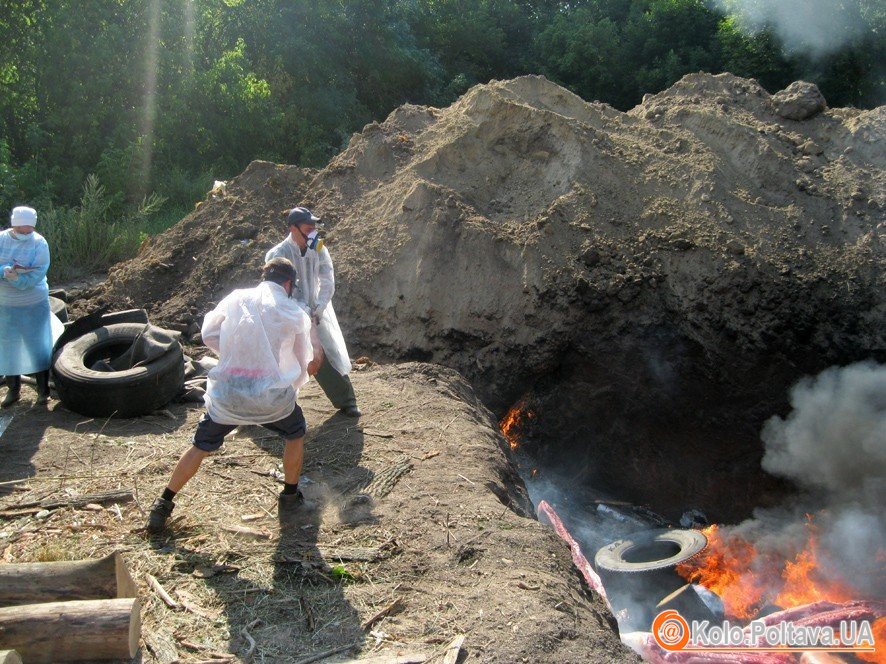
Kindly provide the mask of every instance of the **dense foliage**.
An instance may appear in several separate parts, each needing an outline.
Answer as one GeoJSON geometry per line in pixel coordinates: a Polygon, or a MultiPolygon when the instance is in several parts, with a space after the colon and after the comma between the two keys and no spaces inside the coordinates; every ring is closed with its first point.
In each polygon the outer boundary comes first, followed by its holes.
{"type": "MultiPolygon", "coordinates": [[[[380,119],[403,102],[446,105],[475,83],[527,73],[542,73],[589,100],[597,99],[628,110],[646,93],[659,91],[689,72],[702,70],[756,77],[772,92],[800,76],[817,82],[832,105],[871,106],[884,101],[884,8],[875,0],[841,0],[840,5],[854,12],[864,28],[827,53],[782,44],[774,26],[744,21],[733,0],[593,0],[558,2],[550,0],[245,0],[13,0],[0,9],[0,210],[22,203],[82,214],[84,185],[102,188],[107,218],[124,217],[153,192],[164,198],[168,210],[188,207],[208,189],[213,178],[229,178],[255,157],[307,166],[322,166],[364,123],[380,119]]],[[[739,0],[749,7],[763,0],[739,0]]]]}

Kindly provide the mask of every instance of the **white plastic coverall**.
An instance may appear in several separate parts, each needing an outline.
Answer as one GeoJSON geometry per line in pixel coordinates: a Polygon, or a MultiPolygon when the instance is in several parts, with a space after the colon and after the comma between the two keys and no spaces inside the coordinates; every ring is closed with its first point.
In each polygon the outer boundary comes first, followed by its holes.
{"type": "Polygon", "coordinates": [[[57,321],[55,336],[53,329],[53,316],[50,311],[46,275],[50,262],[49,248],[45,239],[35,231],[28,234],[13,235],[13,228],[0,232],[0,375],[15,376],[40,372],[50,368],[52,344],[62,329],[61,323],[57,321]],[[18,272],[18,278],[13,280],[3,277],[3,268],[17,265],[33,269],[18,272]]]}
{"type": "Polygon", "coordinates": [[[278,421],[288,416],[294,408],[298,389],[308,381],[307,366],[314,357],[310,341],[310,318],[294,299],[290,299],[282,286],[266,281],[253,288],[236,290],[227,296],[205,317],[201,332],[204,343],[219,355],[219,364],[209,371],[204,401],[211,420],[220,424],[266,424],[278,421]]]}
{"type": "Polygon", "coordinates": [[[319,339],[327,360],[333,369],[344,377],[351,372],[351,361],[331,302],[335,289],[333,265],[328,250],[322,246],[319,251],[308,248],[304,255],[291,236],[287,236],[284,240],[268,251],[265,257],[265,263],[276,257],[282,257],[291,261],[298,275],[298,282],[293,289],[293,298],[299,302],[308,314],[318,316],[320,320],[317,331],[319,339]]]}

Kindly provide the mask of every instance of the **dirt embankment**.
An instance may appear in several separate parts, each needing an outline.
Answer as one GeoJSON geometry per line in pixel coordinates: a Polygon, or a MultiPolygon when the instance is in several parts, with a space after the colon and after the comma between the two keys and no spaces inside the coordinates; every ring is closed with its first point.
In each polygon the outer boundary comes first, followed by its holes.
{"type": "Polygon", "coordinates": [[[417,359],[451,366],[467,377],[485,403],[500,413],[523,395],[536,414],[530,436],[539,455],[550,462],[565,458],[581,477],[674,514],[689,505],[703,507],[715,519],[736,519],[785,490],[759,471],[761,422],[786,406],[787,387],[803,374],[867,357],[884,358],[886,315],[882,232],[886,199],[884,110],[827,109],[802,122],[780,116],[771,96],[752,80],[693,74],[625,114],[601,104],[586,102],[539,76],[477,86],[447,109],[402,106],[383,123],[367,125],[326,168],[315,174],[257,162],[229,186],[228,197],[206,204],[114,273],[90,304],[146,304],[161,321],[192,325],[222,292],[251,280],[265,250],[282,236],[278,211],[299,202],[309,205],[325,218],[337,276],[336,308],[354,352],[382,360],[417,359]]]}
{"type": "Polygon", "coordinates": [[[259,427],[240,427],[177,498],[170,536],[149,541],[139,529],[151,500],[162,490],[180,453],[189,446],[201,408],[174,404],[167,415],[126,420],[88,421],[53,402],[52,410],[28,409],[29,390],[0,442],[0,510],[47,497],[55,499],[116,488],[134,490],[137,501],[107,507],[64,508],[41,514],[4,515],[0,521],[0,558],[6,562],[91,557],[122,550],[139,584],[145,647],[139,662],[202,662],[221,652],[244,656],[250,648],[243,630],[258,644],[251,661],[296,662],[325,651],[344,648],[332,661],[394,653],[423,653],[440,661],[448,643],[461,633],[471,662],[638,662],[638,657],[621,644],[602,600],[582,586],[567,549],[552,530],[523,515],[528,502],[507,458],[495,420],[455,372],[430,365],[404,364],[355,372],[352,378],[366,414],[358,424],[337,414],[313,381],[299,395],[310,427],[306,439],[304,489],[323,508],[293,529],[281,531],[276,516],[277,481],[268,473],[279,468],[283,445],[277,436],[259,427]],[[173,611],[146,584],[146,574],[154,575],[180,606],[173,611]],[[397,599],[403,604],[389,615],[366,622],[397,599]],[[350,501],[358,491],[373,496],[370,504],[350,501]],[[9,481],[31,476],[10,494],[9,481]]]}

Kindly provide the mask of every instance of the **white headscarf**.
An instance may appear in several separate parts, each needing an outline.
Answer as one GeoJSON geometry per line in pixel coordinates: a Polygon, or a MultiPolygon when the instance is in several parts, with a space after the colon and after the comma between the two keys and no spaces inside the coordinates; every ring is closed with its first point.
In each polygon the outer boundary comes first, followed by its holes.
{"type": "Polygon", "coordinates": [[[11,214],[11,224],[13,227],[20,226],[36,226],[37,218],[37,213],[35,209],[25,206],[20,206],[14,208],[11,214]]]}

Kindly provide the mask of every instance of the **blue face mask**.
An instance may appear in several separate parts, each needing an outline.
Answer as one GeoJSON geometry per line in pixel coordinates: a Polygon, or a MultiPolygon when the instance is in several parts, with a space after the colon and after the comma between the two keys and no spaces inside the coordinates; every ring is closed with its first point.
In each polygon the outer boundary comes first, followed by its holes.
{"type": "Polygon", "coordinates": [[[14,240],[19,241],[24,241],[32,237],[32,233],[22,234],[18,233],[14,230],[10,228],[10,235],[14,240]]]}

